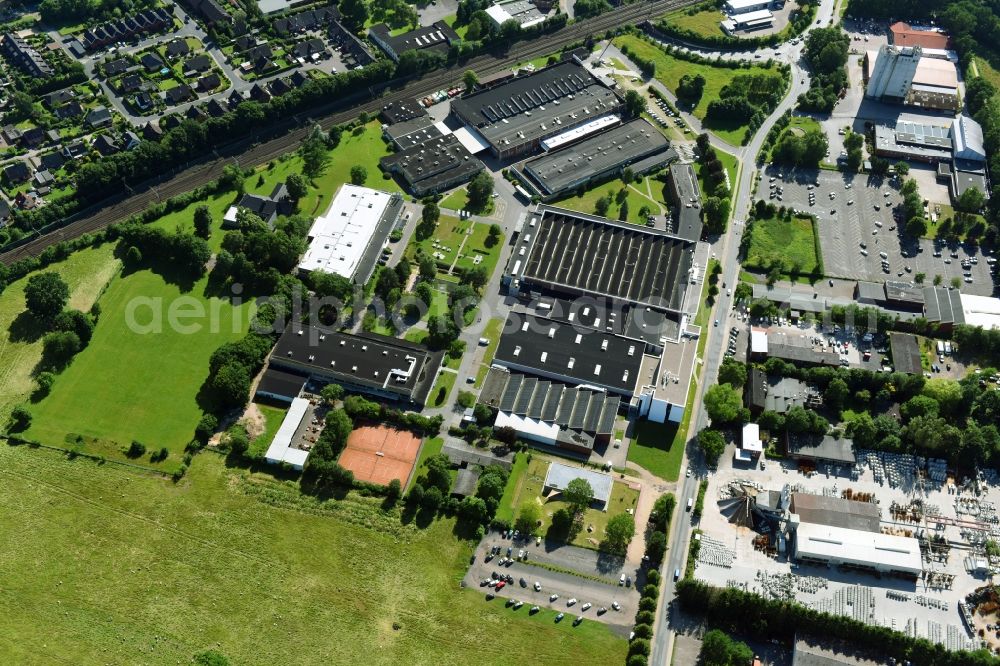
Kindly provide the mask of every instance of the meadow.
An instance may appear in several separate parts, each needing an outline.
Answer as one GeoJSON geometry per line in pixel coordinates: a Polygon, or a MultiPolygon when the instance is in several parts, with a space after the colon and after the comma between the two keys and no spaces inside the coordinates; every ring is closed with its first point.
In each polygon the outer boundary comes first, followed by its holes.
{"type": "Polygon", "coordinates": [[[205,649],[218,650],[233,664],[466,665],[625,663],[626,641],[596,622],[554,624],[552,611],[531,616],[485,600],[480,591],[459,588],[473,545],[455,537],[453,520],[437,520],[424,529],[400,521],[399,509],[382,511],[379,499],[349,495],[342,500],[319,501],[300,494],[296,485],[262,474],[229,470],[219,455],[203,453],[180,483],[89,460],[26,447],[0,446],[0,530],[5,536],[1,559],[6,579],[0,594],[0,614],[5,618],[0,647],[7,663],[29,664],[190,663],[193,655],[205,649]]]}
{"type": "Polygon", "coordinates": [[[750,238],[745,266],[767,269],[772,262],[780,264],[783,272],[794,272],[809,274],[819,269],[819,258],[817,257],[815,232],[811,219],[793,216],[789,219],[772,218],[763,220],[755,220],[750,226],[750,238]]]}

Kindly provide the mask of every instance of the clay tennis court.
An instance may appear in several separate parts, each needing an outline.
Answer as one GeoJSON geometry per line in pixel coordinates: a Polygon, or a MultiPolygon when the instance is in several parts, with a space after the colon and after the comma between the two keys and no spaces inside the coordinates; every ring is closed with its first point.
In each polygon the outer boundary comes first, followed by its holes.
{"type": "Polygon", "coordinates": [[[352,471],[356,479],[377,484],[386,485],[393,479],[398,479],[404,488],[416,460],[420,446],[420,438],[407,431],[381,426],[362,426],[352,431],[347,440],[346,447],[338,460],[341,466],[352,471]]]}

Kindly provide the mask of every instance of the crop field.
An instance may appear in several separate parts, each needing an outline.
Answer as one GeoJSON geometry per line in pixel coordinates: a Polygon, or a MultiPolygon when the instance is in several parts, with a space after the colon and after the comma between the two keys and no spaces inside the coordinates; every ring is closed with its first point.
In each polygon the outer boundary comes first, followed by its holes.
{"type": "Polygon", "coordinates": [[[142,442],[150,452],[165,446],[172,454],[164,466],[176,467],[185,445],[189,442],[202,412],[195,397],[208,373],[208,361],[212,352],[225,342],[239,339],[248,329],[252,303],[245,303],[237,307],[214,297],[208,298],[203,294],[207,277],[196,283],[188,294],[147,269],[115,278],[100,301],[102,312],[90,343],[57,378],[50,395],[32,408],[34,418],[25,438],[56,446],[80,446],[87,452],[118,458],[134,439],[142,442]],[[169,325],[171,304],[185,301],[207,314],[201,318],[183,321],[200,328],[187,334],[179,327],[169,325]],[[162,326],[150,332],[129,325],[130,308],[134,308],[132,324],[150,325],[154,311],[162,313],[162,326]]]}
{"type": "MultiPolygon", "coordinates": [[[[615,39],[615,45],[626,46],[633,52],[656,63],[656,78],[671,91],[676,91],[682,76],[686,74],[696,75],[701,74],[706,80],[704,91],[699,101],[693,110],[693,114],[700,119],[704,120],[709,102],[718,98],[721,89],[739,75],[749,75],[760,74],[774,76],[780,76],[777,70],[754,66],[749,68],[732,69],[725,67],[719,67],[704,63],[695,63],[680,59],[668,54],[657,46],[633,36],[625,35],[615,39]]],[[[739,145],[745,133],[746,125],[733,125],[731,126],[707,126],[709,130],[730,144],[739,145]]]]}
{"type": "MultiPolygon", "coordinates": [[[[0,295],[0,427],[5,427],[11,411],[16,406],[27,401],[35,387],[34,370],[42,357],[42,342],[40,333],[30,317],[22,316],[25,311],[24,289],[30,275],[9,285],[0,295]]],[[[120,264],[112,255],[112,247],[108,245],[99,248],[82,250],[73,254],[66,260],[44,270],[58,273],[70,287],[69,307],[85,311],[89,310],[120,264]]]]}
{"type": "Polygon", "coordinates": [[[7,663],[27,664],[190,663],[193,655],[205,649],[217,649],[234,664],[457,665],[488,663],[492,665],[624,663],[627,642],[596,622],[554,624],[552,611],[532,616],[484,600],[480,591],[459,588],[473,545],[453,536],[454,521],[441,519],[420,530],[411,519],[401,524],[399,509],[382,511],[379,499],[348,495],[345,499],[320,501],[300,495],[296,486],[267,475],[228,470],[220,456],[204,452],[181,483],[43,450],[5,446],[0,448],[0,530],[5,536],[1,562],[6,573],[0,603],[4,624],[0,647],[7,663]],[[502,635],[502,649],[493,644],[502,635]]]}

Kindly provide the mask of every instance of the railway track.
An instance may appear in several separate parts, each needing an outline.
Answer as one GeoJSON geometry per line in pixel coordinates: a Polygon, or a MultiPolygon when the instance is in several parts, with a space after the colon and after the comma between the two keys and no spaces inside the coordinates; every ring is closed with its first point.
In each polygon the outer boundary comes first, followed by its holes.
{"type": "Polygon", "coordinates": [[[77,219],[57,230],[37,236],[13,249],[0,253],[0,262],[8,265],[21,259],[36,256],[51,245],[97,231],[140,212],[151,205],[206,184],[222,175],[225,166],[234,162],[245,169],[259,166],[293,150],[316,124],[327,129],[355,118],[362,112],[375,113],[388,103],[425,96],[459,81],[463,72],[470,69],[483,76],[524,61],[554,52],[567,45],[590,36],[598,36],[610,29],[652,18],[672,10],[695,4],[699,0],[657,0],[622,6],[600,16],[570,24],[558,31],[527,42],[519,43],[502,54],[483,54],[402,84],[390,82],[377,91],[356,95],[304,112],[268,133],[274,137],[260,142],[248,138],[228,144],[198,163],[178,169],[176,173],[129,189],[118,196],[77,214],[77,219]]]}

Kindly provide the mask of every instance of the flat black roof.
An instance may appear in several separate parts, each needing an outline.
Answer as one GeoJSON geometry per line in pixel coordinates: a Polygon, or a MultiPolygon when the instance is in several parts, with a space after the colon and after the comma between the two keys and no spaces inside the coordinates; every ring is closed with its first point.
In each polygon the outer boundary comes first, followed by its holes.
{"type": "Polygon", "coordinates": [[[391,35],[390,29],[384,24],[373,25],[369,32],[386,44],[398,55],[411,50],[431,49],[441,51],[447,51],[451,43],[460,39],[458,35],[452,28],[442,21],[438,21],[429,26],[422,26],[408,32],[395,36],[391,35]]]}
{"type": "Polygon", "coordinates": [[[588,384],[604,387],[629,396],[634,393],[645,348],[645,342],[582,326],[565,323],[520,311],[512,311],[508,316],[493,362],[510,369],[559,380],[573,385],[588,384]]]}
{"type": "Polygon", "coordinates": [[[850,464],[855,464],[856,458],[853,449],[853,440],[846,438],[836,439],[829,435],[803,434],[787,434],[787,448],[790,455],[804,458],[850,464]]]}
{"type": "Polygon", "coordinates": [[[431,353],[424,347],[399,339],[372,334],[354,335],[319,326],[289,324],[272,351],[271,365],[310,374],[329,380],[389,393],[423,402],[435,378],[441,355],[431,353]]]}
{"type": "Polygon", "coordinates": [[[424,106],[415,100],[402,100],[385,105],[379,114],[387,123],[392,124],[398,123],[418,117],[426,116],[427,112],[424,106]]]}
{"type": "Polygon", "coordinates": [[[914,335],[895,332],[890,332],[889,336],[894,369],[898,372],[910,374],[922,374],[921,354],[917,340],[914,335]]]}
{"type": "Polygon", "coordinates": [[[768,357],[774,357],[793,362],[816,365],[840,366],[840,356],[833,352],[781,342],[774,342],[769,335],[768,344],[768,357]]]}
{"type": "Polygon", "coordinates": [[[380,165],[383,170],[398,172],[417,191],[431,191],[440,183],[449,183],[456,179],[467,178],[471,179],[477,172],[484,168],[482,162],[473,156],[452,133],[416,144],[380,159],[380,165]]]}
{"type": "Polygon", "coordinates": [[[266,371],[258,384],[256,393],[264,397],[283,399],[289,402],[298,396],[307,379],[305,375],[285,371],[277,368],[269,367],[266,371]]]}
{"type": "Polygon", "coordinates": [[[670,168],[670,175],[679,200],[676,204],[675,224],[678,236],[687,240],[696,241],[700,239],[703,227],[701,212],[701,195],[696,174],[690,164],[673,164],[670,168]]]}
{"type": "Polygon", "coordinates": [[[677,311],[682,307],[692,265],[695,243],[656,230],[541,205],[522,232],[510,261],[511,275],[532,286],[573,297],[584,295],[602,296],[633,304],[646,305],[677,311]]]}
{"type": "Polygon", "coordinates": [[[422,116],[392,125],[384,130],[385,135],[400,148],[405,149],[432,139],[442,136],[442,132],[436,127],[433,119],[427,116],[422,116]]]}
{"type": "Polygon", "coordinates": [[[663,135],[643,119],[636,119],[585,139],[564,149],[558,150],[528,161],[524,167],[525,172],[538,182],[548,194],[557,193],[612,169],[633,163],[641,158],[657,153],[666,153],[670,144],[663,135]]]}

